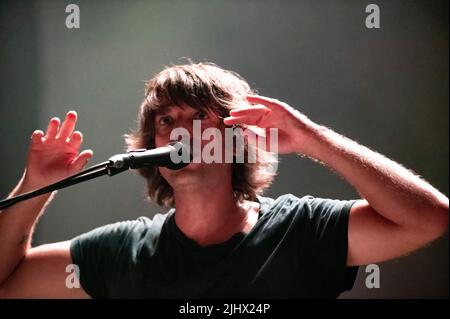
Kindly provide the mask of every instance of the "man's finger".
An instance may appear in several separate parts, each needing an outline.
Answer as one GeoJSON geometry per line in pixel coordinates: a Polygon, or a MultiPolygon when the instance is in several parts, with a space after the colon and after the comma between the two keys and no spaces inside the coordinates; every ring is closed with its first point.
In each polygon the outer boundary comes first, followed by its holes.
{"type": "Polygon", "coordinates": [[[86,165],[88,161],[93,155],[93,151],[91,150],[85,150],[79,154],[74,160],[72,163],[70,168],[71,174],[73,174],[77,173],[83,169],[86,165]]]}
{"type": "Polygon", "coordinates": [[[77,131],[75,131],[71,136],[68,142],[69,145],[74,148],[78,150],[81,145],[83,141],[83,136],[81,132],[77,131]]]}
{"type": "Polygon", "coordinates": [[[61,126],[61,128],[58,135],[57,134],[57,138],[66,140],[72,133],[75,127],[75,126],[77,119],[77,114],[75,111],[71,111],[67,113],[65,120],[61,126]]]}
{"type": "Polygon", "coordinates": [[[45,138],[46,141],[54,139],[56,137],[60,123],[60,122],[59,118],[55,117],[49,121],[49,122],[46,133],[45,138]]]}
{"type": "Polygon", "coordinates": [[[242,107],[230,110],[230,115],[234,116],[238,116],[255,115],[262,116],[266,114],[271,112],[271,110],[265,106],[263,105],[256,105],[254,106],[242,107]]]}
{"type": "Polygon", "coordinates": [[[230,116],[223,119],[225,125],[245,124],[250,125],[257,125],[261,117],[259,116],[230,116]]]}
{"type": "Polygon", "coordinates": [[[32,144],[37,145],[41,143],[43,139],[42,139],[44,135],[43,131],[39,130],[35,130],[32,134],[31,139],[32,144]]]}
{"type": "Polygon", "coordinates": [[[281,109],[286,109],[284,108],[289,107],[288,104],[287,104],[276,99],[271,98],[257,95],[249,95],[247,96],[246,97],[247,101],[251,103],[256,103],[261,104],[272,110],[281,109]]]}

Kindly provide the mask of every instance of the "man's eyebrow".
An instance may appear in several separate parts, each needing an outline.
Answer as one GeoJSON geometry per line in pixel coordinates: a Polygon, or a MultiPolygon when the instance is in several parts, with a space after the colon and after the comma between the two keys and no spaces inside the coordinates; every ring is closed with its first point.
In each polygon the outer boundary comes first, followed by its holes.
{"type": "Polygon", "coordinates": [[[155,110],[155,115],[163,115],[167,114],[170,110],[171,107],[169,106],[164,106],[166,107],[161,107],[155,110]]]}
{"type": "Polygon", "coordinates": [[[159,108],[155,110],[155,115],[164,115],[170,112],[172,109],[177,108],[181,108],[182,110],[186,109],[184,107],[176,105],[170,105],[166,106],[160,107],[159,108]]]}

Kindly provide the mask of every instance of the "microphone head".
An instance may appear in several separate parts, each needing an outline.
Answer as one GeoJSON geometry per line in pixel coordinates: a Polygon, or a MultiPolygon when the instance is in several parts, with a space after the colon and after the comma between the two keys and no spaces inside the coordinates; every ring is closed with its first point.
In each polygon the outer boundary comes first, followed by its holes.
{"type": "Polygon", "coordinates": [[[170,154],[170,158],[163,164],[159,166],[163,166],[172,170],[178,170],[185,167],[191,163],[192,159],[192,155],[188,147],[182,143],[178,141],[172,141],[167,145],[174,149],[170,154]],[[188,156],[188,158],[185,157],[188,156]]]}
{"type": "Polygon", "coordinates": [[[109,159],[109,165],[114,168],[127,169],[129,168],[134,169],[138,169],[150,166],[159,166],[168,168],[172,170],[177,170],[187,166],[192,161],[192,157],[190,153],[190,149],[180,142],[171,142],[165,146],[149,150],[145,149],[141,149],[130,151],[126,154],[115,155],[109,159]]]}

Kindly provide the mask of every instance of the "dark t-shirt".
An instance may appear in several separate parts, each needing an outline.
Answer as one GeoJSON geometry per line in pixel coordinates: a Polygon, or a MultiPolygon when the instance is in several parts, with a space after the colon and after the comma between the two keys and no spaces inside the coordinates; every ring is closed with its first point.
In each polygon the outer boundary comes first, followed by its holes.
{"type": "Polygon", "coordinates": [[[165,214],[157,214],[151,219],[144,217],[131,221],[120,222],[95,229],[73,239],[71,246],[72,262],[80,267],[80,284],[90,296],[96,298],[324,298],[336,298],[341,292],[351,289],[356,277],[357,267],[346,267],[348,222],[350,207],[356,201],[346,201],[316,198],[309,196],[299,198],[289,193],[276,199],[258,197],[261,207],[258,220],[249,233],[237,233],[225,242],[203,247],[187,237],[177,226],[174,219],[174,208],[165,214]]]}

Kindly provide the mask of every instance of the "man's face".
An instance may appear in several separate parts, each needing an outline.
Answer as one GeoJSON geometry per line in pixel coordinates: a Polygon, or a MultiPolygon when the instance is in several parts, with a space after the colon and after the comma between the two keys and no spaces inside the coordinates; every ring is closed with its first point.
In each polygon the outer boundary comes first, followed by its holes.
{"type": "MultiPolygon", "coordinates": [[[[222,136],[224,136],[225,126],[221,118],[211,112],[198,110],[188,106],[168,106],[156,113],[155,120],[155,147],[165,146],[171,141],[170,136],[172,131],[177,128],[183,128],[188,132],[189,136],[184,138],[189,138],[191,149],[195,142],[202,147],[199,148],[203,151],[203,147],[211,141],[211,139],[202,140],[202,134],[194,134],[194,121],[201,123],[201,133],[208,128],[216,128],[220,130],[222,136]]],[[[203,163],[192,163],[182,169],[174,171],[163,167],[159,168],[160,173],[173,188],[201,183],[213,182],[217,178],[221,181],[227,175],[231,176],[231,164],[215,163],[207,164],[203,163]]],[[[200,156],[201,154],[194,154],[194,156],[200,156]]]]}

